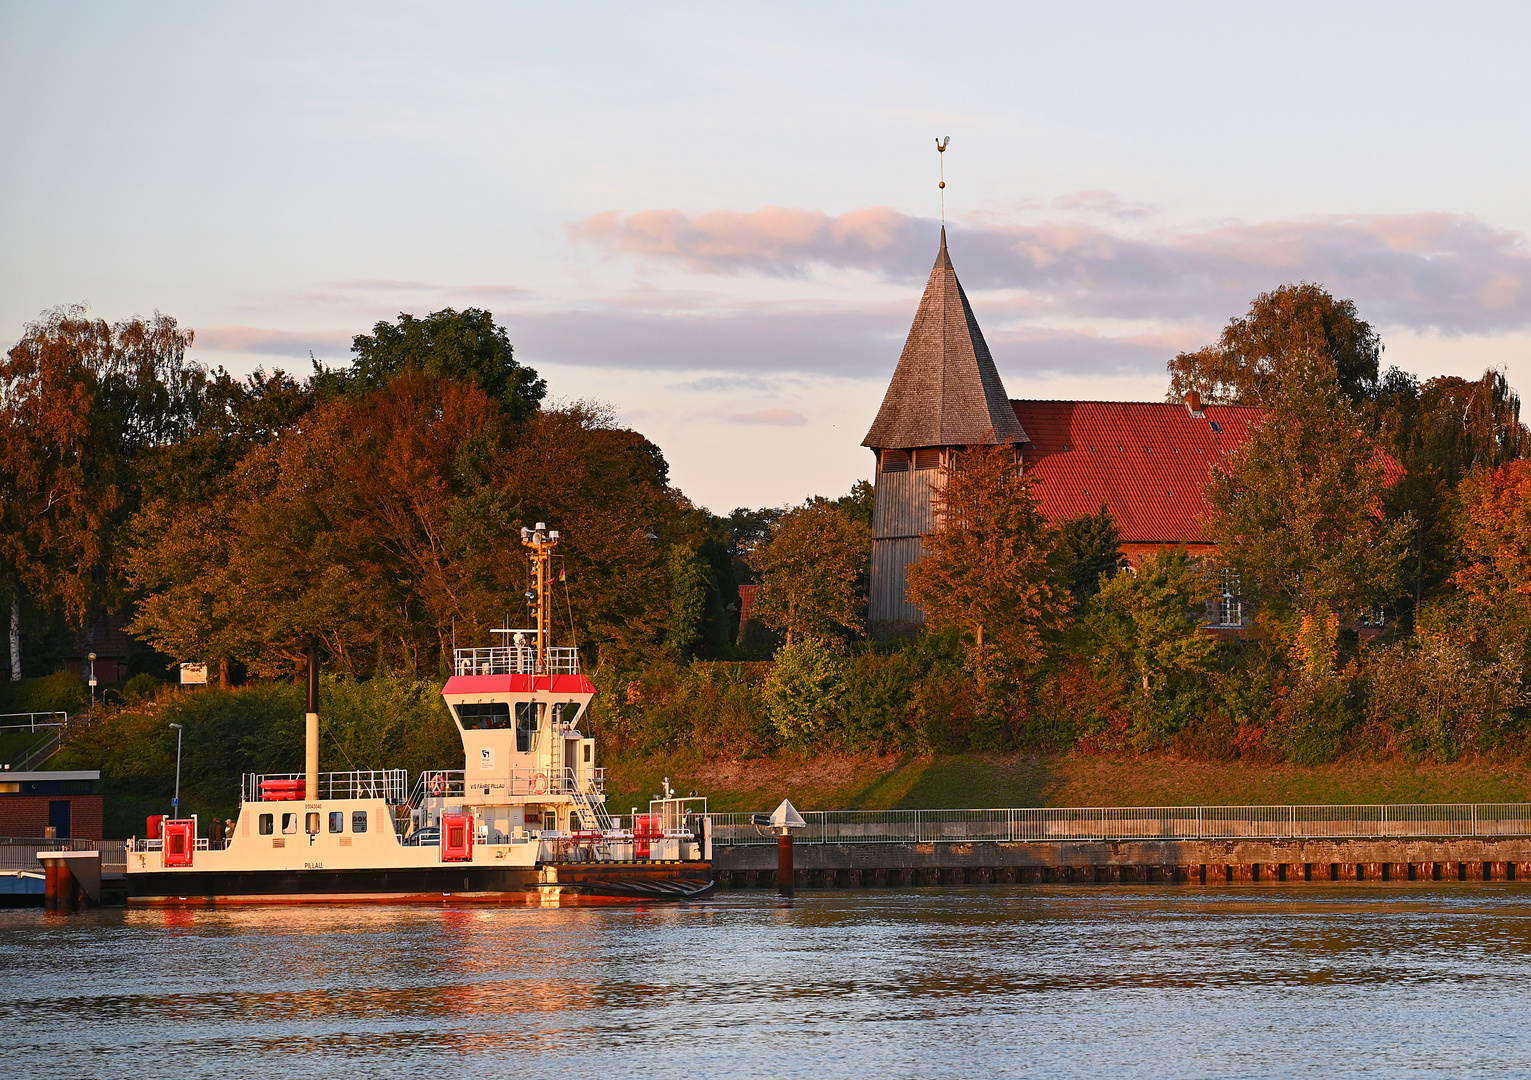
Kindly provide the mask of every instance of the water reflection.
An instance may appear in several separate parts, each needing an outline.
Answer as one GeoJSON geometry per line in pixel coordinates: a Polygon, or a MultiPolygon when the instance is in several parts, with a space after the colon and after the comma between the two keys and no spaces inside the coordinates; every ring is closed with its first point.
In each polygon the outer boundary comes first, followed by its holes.
{"type": "Polygon", "coordinates": [[[785,906],[768,894],[732,894],[691,906],[579,908],[274,907],[100,911],[61,916],[32,911],[0,913],[0,1040],[10,1075],[244,1077],[275,1069],[279,1076],[350,1077],[429,1069],[487,1077],[533,1075],[908,1077],[995,1075],[1265,1076],[1313,1067],[1330,1076],[1531,1073],[1531,1056],[1518,1037],[1530,990],[1531,887],[1481,886],[1470,890],[1219,893],[1183,891],[985,889],[810,893],[785,906]]]}

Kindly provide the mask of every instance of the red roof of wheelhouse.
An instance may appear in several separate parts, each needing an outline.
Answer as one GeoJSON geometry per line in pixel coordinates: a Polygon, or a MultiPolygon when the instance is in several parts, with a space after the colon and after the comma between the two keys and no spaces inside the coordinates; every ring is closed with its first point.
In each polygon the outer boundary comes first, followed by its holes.
{"type": "Polygon", "coordinates": [[[1097,512],[1103,504],[1111,511],[1125,544],[1210,544],[1203,524],[1209,509],[1204,496],[1213,465],[1241,446],[1267,413],[1261,408],[1202,404],[1199,418],[1183,403],[1011,400],[1011,404],[1029,440],[1021,448],[1025,470],[1037,481],[1035,490],[1044,514],[1054,522],[1097,512]]]}

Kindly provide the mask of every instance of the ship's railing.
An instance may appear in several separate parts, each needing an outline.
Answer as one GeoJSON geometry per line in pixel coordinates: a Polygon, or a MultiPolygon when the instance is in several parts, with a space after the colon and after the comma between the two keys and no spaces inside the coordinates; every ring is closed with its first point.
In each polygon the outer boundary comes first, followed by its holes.
{"type": "MultiPolygon", "coordinates": [[[[480,781],[472,774],[464,770],[427,770],[419,775],[409,800],[410,805],[418,807],[427,799],[462,801],[473,795],[483,796],[483,787],[488,786],[492,795],[519,798],[548,795],[568,795],[580,790],[577,770],[566,767],[562,769],[545,770],[523,769],[511,770],[508,780],[502,775],[480,781]]],[[[585,793],[603,797],[606,777],[605,768],[587,769],[587,781],[583,789],[585,793]]]]}
{"type": "Polygon", "coordinates": [[[580,670],[579,650],[575,647],[544,649],[544,661],[539,667],[536,649],[527,645],[454,650],[454,674],[461,676],[521,674],[578,674],[580,670]]]}
{"type": "MultiPolygon", "coordinates": [[[[1366,804],[1344,805],[1129,807],[842,811],[802,812],[806,826],[792,831],[798,843],[910,843],[1153,840],[1266,840],[1487,837],[1531,836],[1531,804],[1366,804]]],[[[711,814],[714,845],[775,844],[775,829],[754,823],[766,814],[711,814]]]]}
{"type": "MultiPolygon", "coordinates": [[[[356,799],[384,799],[391,803],[403,803],[408,793],[408,772],[402,769],[385,770],[359,770],[318,773],[318,798],[335,800],[356,799]]],[[[272,798],[261,786],[265,781],[280,781],[289,783],[305,780],[305,773],[285,773],[281,774],[244,774],[241,794],[244,802],[271,801],[293,801],[272,798]]]]}

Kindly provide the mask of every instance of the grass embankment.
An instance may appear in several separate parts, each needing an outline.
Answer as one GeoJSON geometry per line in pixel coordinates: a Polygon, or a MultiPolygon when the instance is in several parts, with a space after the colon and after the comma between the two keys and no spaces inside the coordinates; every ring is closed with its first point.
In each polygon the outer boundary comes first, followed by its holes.
{"type": "Polygon", "coordinates": [[[609,807],[616,813],[644,805],[666,775],[681,794],[694,790],[707,798],[713,811],[768,811],[786,796],[800,809],[911,809],[1080,806],[1246,805],[1474,802],[1531,802],[1531,767],[1495,762],[1460,762],[1447,765],[1345,762],[1315,767],[1197,762],[1168,757],[1123,757],[1075,754],[1045,756],[971,753],[950,756],[793,759],[784,757],[743,761],[690,762],[654,760],[609,762],[609,807]]]}

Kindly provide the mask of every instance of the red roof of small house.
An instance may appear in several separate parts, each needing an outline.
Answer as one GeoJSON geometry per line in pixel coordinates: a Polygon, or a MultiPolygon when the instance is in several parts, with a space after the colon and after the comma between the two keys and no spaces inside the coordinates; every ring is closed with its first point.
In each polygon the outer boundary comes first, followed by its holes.
{"type": "Polygon", "coordinates": [[[1029,439],[1021,448],[1025,469],[1037,482],[1035,490],[1045,516],[1055,522],[1098,512],[1103,503],[1114,517],[1124,544],[1209,544],[1203,523],[1209,509],[1204,495],[1214,464],[1242,445],[1267,412],[1261,408],[1202,404],[1199,418],[1183,403],[1012,400],[1011,404],[1029,439]]]}

